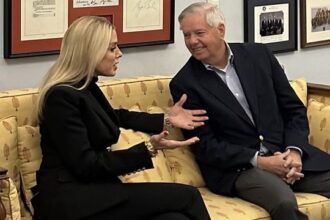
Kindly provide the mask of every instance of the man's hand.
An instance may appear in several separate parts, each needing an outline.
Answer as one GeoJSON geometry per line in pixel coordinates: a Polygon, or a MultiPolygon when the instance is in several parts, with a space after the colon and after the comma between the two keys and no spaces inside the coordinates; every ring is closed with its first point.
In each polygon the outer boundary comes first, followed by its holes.
{"type": "Polygon", "coordinates": [[[290,170],[283,179],[289,184],[293,184],[297,181],[298,181],[305,176],[304,175],[301,171],[302,171],[302,163],[301,156],[300,152],[294,149],[287,149],[289,150],[286,150],[290,152],[288,156],[286,158],[286,163],[284,164],[285,166],[290,168],[290,170]]]}
{"type": "Polygon", "coordinates": [[[296,150],[292,149],[288,149],[288,150],[282,153],[280,152],[275,152],[273,156],[266,157],[262,157],[258,156],[257,159],[257,166],[262,169],[267,170],[267,171],[275,174],[282,178],[283,180],[289,184],[293,184],[297,181],[304,177],[304,173],[301,173],[302,168],[302,164],[300,152],[296,150]]]}
{"type": "Polygon", "coordinates": [[[202,126],[204,125],[204,121],[208,120],[208,116],[205,116],[206,112],[205,110],[192,110],[183,108],[183,105],[187,99],[187,95],[183,94],[178,102],[175,103],[173,107],[170,108],[168,114],[169,120],[172,125],[176,127],[185,129],[190,130],[192,130],[197,127],[202,126]]]}
{"type": "Polygon", "coordinates": [[[265,157],[259,156],[257,158],[257,167],[258,167],[269,172],[274,174],[282,178],[286,177],[290,170],[290,168],[285,166],[286,158],[289,156],[290,152],[291,151],[287,151],[283,153],[277,152],[272,156],[265,157]]]}

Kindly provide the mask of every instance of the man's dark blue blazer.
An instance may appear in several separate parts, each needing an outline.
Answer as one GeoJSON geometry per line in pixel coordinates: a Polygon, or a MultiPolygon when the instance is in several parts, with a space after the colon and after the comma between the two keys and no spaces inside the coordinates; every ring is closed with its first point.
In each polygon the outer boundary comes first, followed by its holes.
{"type": "Polygon", "coordinates": [[[321,171],[330,169],[330,155],[312,146],[308,142],[309,129],[306,114],[306,109],[291,87],[282,68],[273,54],[263,44],[246,44],[238,43],[229,45],[234,55],[234,65],[252,113],[254,125],[251,121],[240,104],[226,85],[216,73],[206,69],[203,63],[191,57],[169,84],[174,101],[178,101],[183,93],[189,95],[184,107],[194,109],[206,109],[209,120],[206,125],[191,131],[184,131],[185,137],[198,136],[201,141],[192,146],[193,151],[207,185],[214,192],[225,195],[235,195],[233,186],[238,175],[243,171],[252,167],[250,161],[259,149],[262,135],[264,145],[273,153],[277,151],[285,151],[286,146],[298,146],[303,152],[303,171],[321,171]]]}

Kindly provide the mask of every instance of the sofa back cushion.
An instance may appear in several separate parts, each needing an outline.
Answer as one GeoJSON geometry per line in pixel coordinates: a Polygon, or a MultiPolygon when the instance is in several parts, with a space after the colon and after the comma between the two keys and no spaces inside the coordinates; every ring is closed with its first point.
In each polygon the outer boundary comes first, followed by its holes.
{"type": "Polygon", "coordinates": [[[0,118],[10,116],[14,116],[17,118],[17,122],[18,126],[26,125],[27,124],[32,125],[36,125],[35,111],[36,107],[37,97],[37,87],[32,89],[12,90],[10,91],[0,92],[1,107],[0,110],[0,118]]]}
{"type": "MultiPolygon", "coordinates": [[[[202,177],[199,167],[196,162],[193,154],[191,151],[189,146],[183,146],[185,147],[180,147],[173,149],[164,150],[165,155],[171,170],[171,174],[174,182],[179,183],[185,184],[192,185],[196,187],[201,187],[206,185],[202,177]]],[[[168,139],[179,140],[185,140],[180,129],[171,126],[166,128],[169,132],[168,139]]],[[[147,112],[152,113],[164,113],[166,110],[163,108],[156,106],[151,106],[147,108],[147,112]]]]}
{"type": "Polygon", "coordinates": [[[291,80],[290,83],[291,87],[292,87],[299,98],[306,107],[307,105],[307,83],[305,79],[303,78],[297,78],[299,79],[291,80]]]}
{"type": "Polygon", "coordinates": [[[140,77],[132,79],[111,80],[101,81],[98,83],[101,89],[111,104],[115,108],[120,108],[120,107],[128,109],[134,105],[138,105],[142,111],[146,111],[148,106],[154,106],[167,107],[172,105],[172,100],[170,94],[168,85],[171,78],[170,76],[153,76],[151,77],[140,77]]]}
{"type": "Polygon", "coordinates": [[[13,181],[17,188],[19,189],[20,184],[19,169],[18,165],[19,165],[18,157],[17,144],[17,124],[16,117],[9,117],[1,119],[0,120],[0,166],[8,170],[8,175],[13,181]]]}
{"type": "MultiPolygon", "coordinates": [[[[128,175],[120,176],[120,179],[124,182],[171,182],[173,181],[171,176],[169,167],[168,167],[166,159],[163,152],[159,151],[156,157],[152,158],[154,168],[145,170],[138,171],[128,175]]],[[[142,142],[149,140],[150,136],[148,134],[141,132],[131,130],[133,129],[128,129],[120,128],[121,132],[119,139],[117,143],[111,146],[111,150],[119,150],[126,149],[135,145],[142,142]]]]}
{"type": "Polygon", "coordinates": [[[32,205],[30,201],[33,195],[31,189],[33,187],[36,185],[36,172],[39,168],[41,163],[42,158],[42,154],[40,144],[40,138],[39,127],[34,127],[28,125],[24,126],[18,127],[18,153],[20,164],[20,169],[22,189],[23,194],[22,195],[30,212],[33,213],[33,209],[32,205]]]}
{"type": "Polygon", "coordinates": [[[310,134],[309,139],[310,143],[318,147],[322,150],[327,152],[330,153],[330,135],[329,137],[330,131],[330,105],[326,105],[316,100],[310,99],[308,105],[307,112],[309,123],[310,130],[310,134]]]}
{"type": "Polygon", "coordinates": [[[309,100],[313,99],[318,101],[326,105],[330,105],[330,93],[326,94],[308,94],[308,100],[309,100]]]}

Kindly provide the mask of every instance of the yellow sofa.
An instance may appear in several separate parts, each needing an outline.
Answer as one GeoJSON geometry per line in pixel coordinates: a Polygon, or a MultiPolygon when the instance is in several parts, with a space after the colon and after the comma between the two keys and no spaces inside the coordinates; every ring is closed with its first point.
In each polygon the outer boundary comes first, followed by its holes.
{"type": "MultiPolygon", "coordinates": [[[[31,214],[33,210],[29,201],[32,195],[30,188],[35,185],[35,172],[39,167],[42,157],[39,144],[40,136],[37,125],[33,118],[37,95],[37,88],[5,91],[0,92],[0,167],[4,167],[8,172],[0,170],[0,198],[6,210],[6,220],[31,219],[31,214]]],[[[139,182],[148,181],[185,183],[195,186],[200,190],[212,219],[226,219],[233,220],[242,219],[246,220],[261,219],[270,219],[269,215],[263,208],[237,198],[230,198],[214,194],[207,189],[193,156],[188,147],[178,148],[178,149],[161,151],[153,160],[155,168],[134,173],[120,177],[123,182],[139,182]]],[[[137,111],[160,112],[166,111],[167,107],[172,105],[168,84],[171,78],[170,76],[151,76],[126,79],[116,79],[100,81],[99,85],[112,105],[117,108],[122,107],[137,111]]],[[[300,98],[308,108],[308,115],[311,129],[310,142],[330,153],[330,105],[330,86],[307,85],[304,79],[297,79],[290,83],[300,98]]],[[[311,220],[330,219],[330,200],[319,195],[303,193],[296,193],[299,209],[308,215],[311,220]]],[[[122,149],[148,138],[147,134],[130,130],[123,129],[118,143],[113,146],[114,149],[122,149]]],[[[181,131],[171,127],[170,132],[171,138],[182,139],[181,131]]],[[[0,218],[4,213],[0,203],[0,218]]]]}

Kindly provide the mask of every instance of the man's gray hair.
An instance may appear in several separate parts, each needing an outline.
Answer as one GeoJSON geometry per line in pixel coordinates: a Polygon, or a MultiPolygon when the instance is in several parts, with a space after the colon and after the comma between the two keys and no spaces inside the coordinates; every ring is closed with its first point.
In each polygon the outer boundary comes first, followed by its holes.
{"type": "Polygon", "coordinates": [[[187,15],[196,13],[202,10],[205,10],[206,12],[206,20],[209,25],[213,27],[217,27],[220,24],[225,24],[225,19],[223,14],[217,6],[213,4],[204,2],[197,2],[199,3],[194,3],[185,8],[180,14],[178,18],[178,20],[181,24],[181,22],[187,15]]]}

